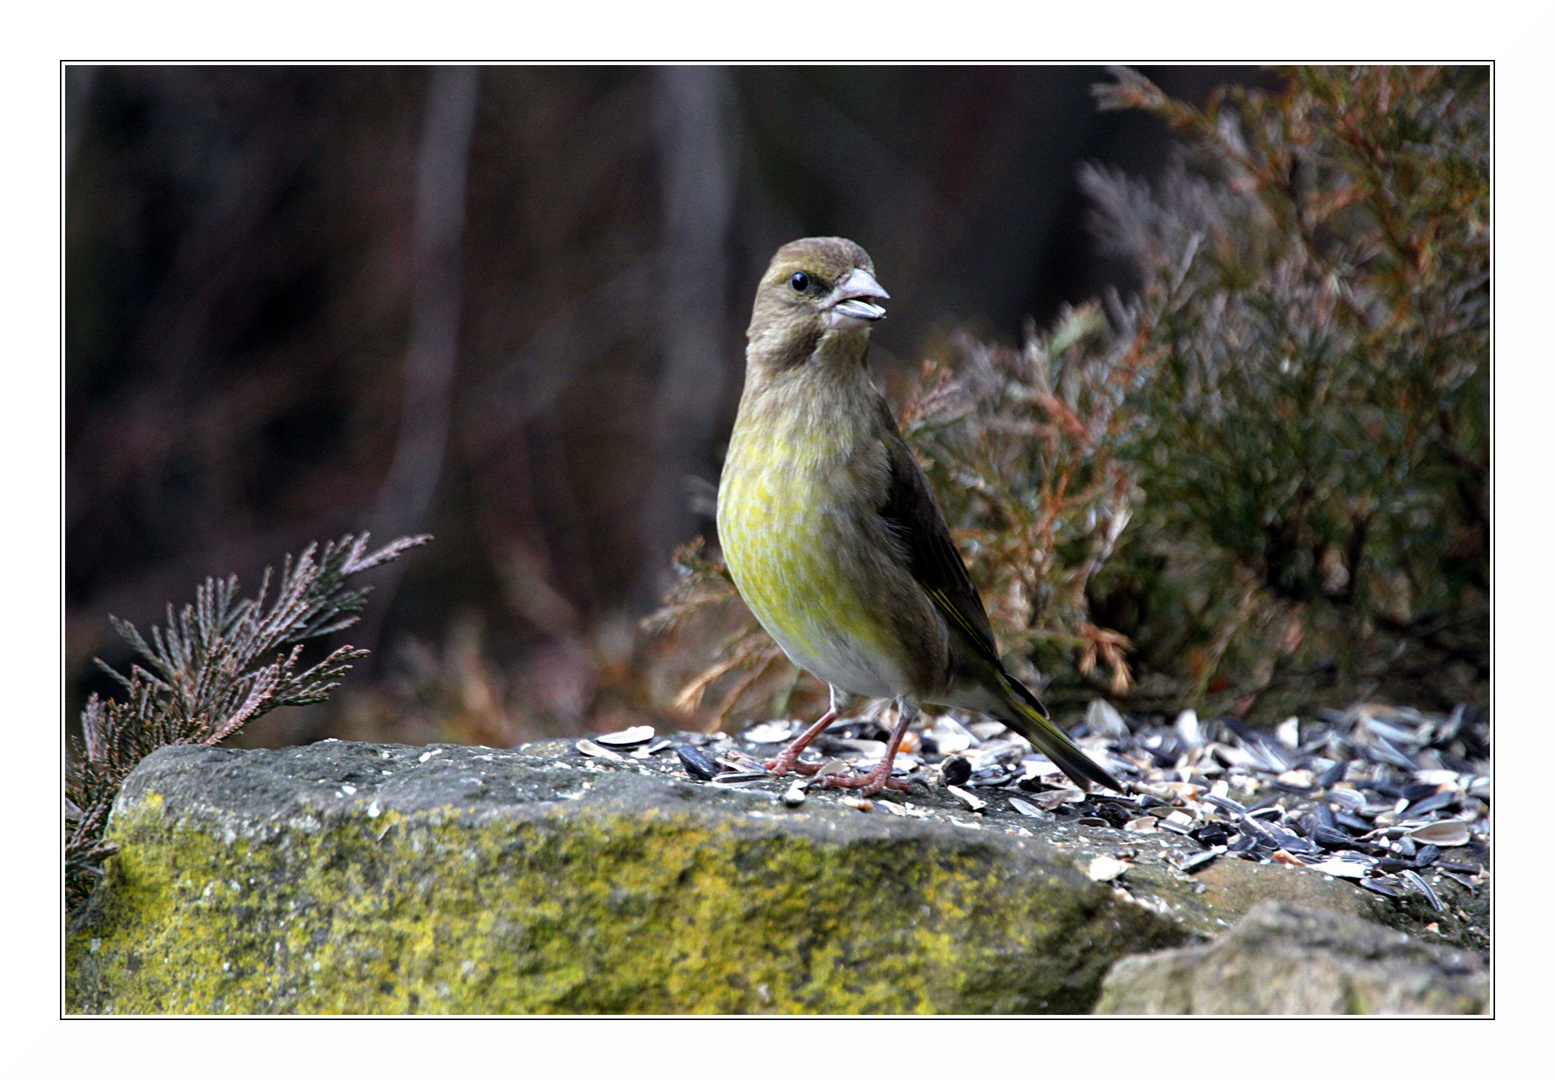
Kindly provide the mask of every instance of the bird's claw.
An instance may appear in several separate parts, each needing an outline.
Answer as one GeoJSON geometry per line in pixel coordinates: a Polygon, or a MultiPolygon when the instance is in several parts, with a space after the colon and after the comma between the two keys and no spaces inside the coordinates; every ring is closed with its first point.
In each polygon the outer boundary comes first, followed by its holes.
{"type": "Polygon", "coordinates": [[[877,770],[861,775],[855,774],[847,775],[834,773],[821,777],[813,782],[813,786],[824,788],[843,788],[858,789],[858,794],[865,796],[873,795],[886,788],[906,792],[911,790],[911,781],[885,775],[877,770]]]}
{"type": "Polygon", "coordinates": [[[820,770],[820,764],[800,761],[795,758],[789,758],[781,753],[766,764],[765,768],[775,776],[782,776],[791,772],[795,772],[805,776],[813,776],[820,770]]]}

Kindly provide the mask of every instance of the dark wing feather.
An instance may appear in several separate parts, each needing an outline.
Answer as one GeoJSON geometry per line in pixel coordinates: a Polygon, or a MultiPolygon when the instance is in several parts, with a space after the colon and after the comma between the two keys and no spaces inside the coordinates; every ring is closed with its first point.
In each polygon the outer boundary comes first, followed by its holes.
{"type": "Polygon", "coordinates": [[[885,441],[890,469],[886,501],[879,512],[907,547],[912,575],[949,621],[960,628],[974,647],[1002,671],[988,616],[924,476],[903,439],[896,433],[894,422],[885,441]]]}

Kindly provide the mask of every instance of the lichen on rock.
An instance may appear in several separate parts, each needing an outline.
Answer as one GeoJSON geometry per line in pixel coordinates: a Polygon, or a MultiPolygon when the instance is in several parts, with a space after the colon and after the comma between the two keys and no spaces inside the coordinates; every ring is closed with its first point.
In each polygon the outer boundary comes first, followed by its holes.
{"type": "Polygon", "coordinates": [[[68,941],[67,1005],[71,1011],[129,1013],[739,1013],[1082,1012],[1091,1007],[1106,969],[1121,955],[1189,940],[1183,923],[1088,880],[1073,858],[1035,837],[938,821],[863,814],[814,798],[797,812],[758,792],[723,790],[631,768],[568,761],[544,743],[532,752],[331,743],[272,752],[173,747],[155,753],[132,775],[117,803],[110,836],[120,847],[101,895],[68,941]]]}

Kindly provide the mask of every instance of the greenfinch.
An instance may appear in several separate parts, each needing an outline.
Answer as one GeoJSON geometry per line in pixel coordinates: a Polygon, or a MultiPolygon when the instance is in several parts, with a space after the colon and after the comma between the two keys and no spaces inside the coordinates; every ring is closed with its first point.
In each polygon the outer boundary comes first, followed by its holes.
{"type": "Polygon", "coordinates": [[[859,245],[842,238],[807,238],[780,247],[759,283],[749,330],[744,388],[721,476],[717,510],[718,535],[730,574],[752,613],[793,662],[831,686],[830,709],[767,765],[772,772],[814,774],[818,766],[798,760],[802,751],[858,696],[895,699],[898,717],[882,760],[865,775],[823,775],[821,786],[860,788],[863,795],[905,785],[891,776],[894,756],[921,703],[963,708],[993,716],[1026,738],[1086,791],[1095,782],[1123,792],[1121,784],[1051,723],[1043,703],[1004,668],[984,606],[953,542],[940,508],[866,366],[870,327],[885,316],[886,291],[878,283],[871,258],[859,245]]]}

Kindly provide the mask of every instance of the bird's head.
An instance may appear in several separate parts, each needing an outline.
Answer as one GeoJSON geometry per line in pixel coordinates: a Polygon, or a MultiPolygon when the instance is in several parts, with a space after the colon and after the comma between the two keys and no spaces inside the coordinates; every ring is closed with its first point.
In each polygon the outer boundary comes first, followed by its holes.
{"type": "Polygon", "coordinates": [[[779,249],[761,280],[748,333],[752,357],[769,366],[781,368],[808,360],[825,341],[834,341],[844,353],[862,358],[870,325],[886,316],[879,302],[890,298],[875,278],[872,260],[862,247],[846,239],[831,237],[795,240],[779,249]]]}

